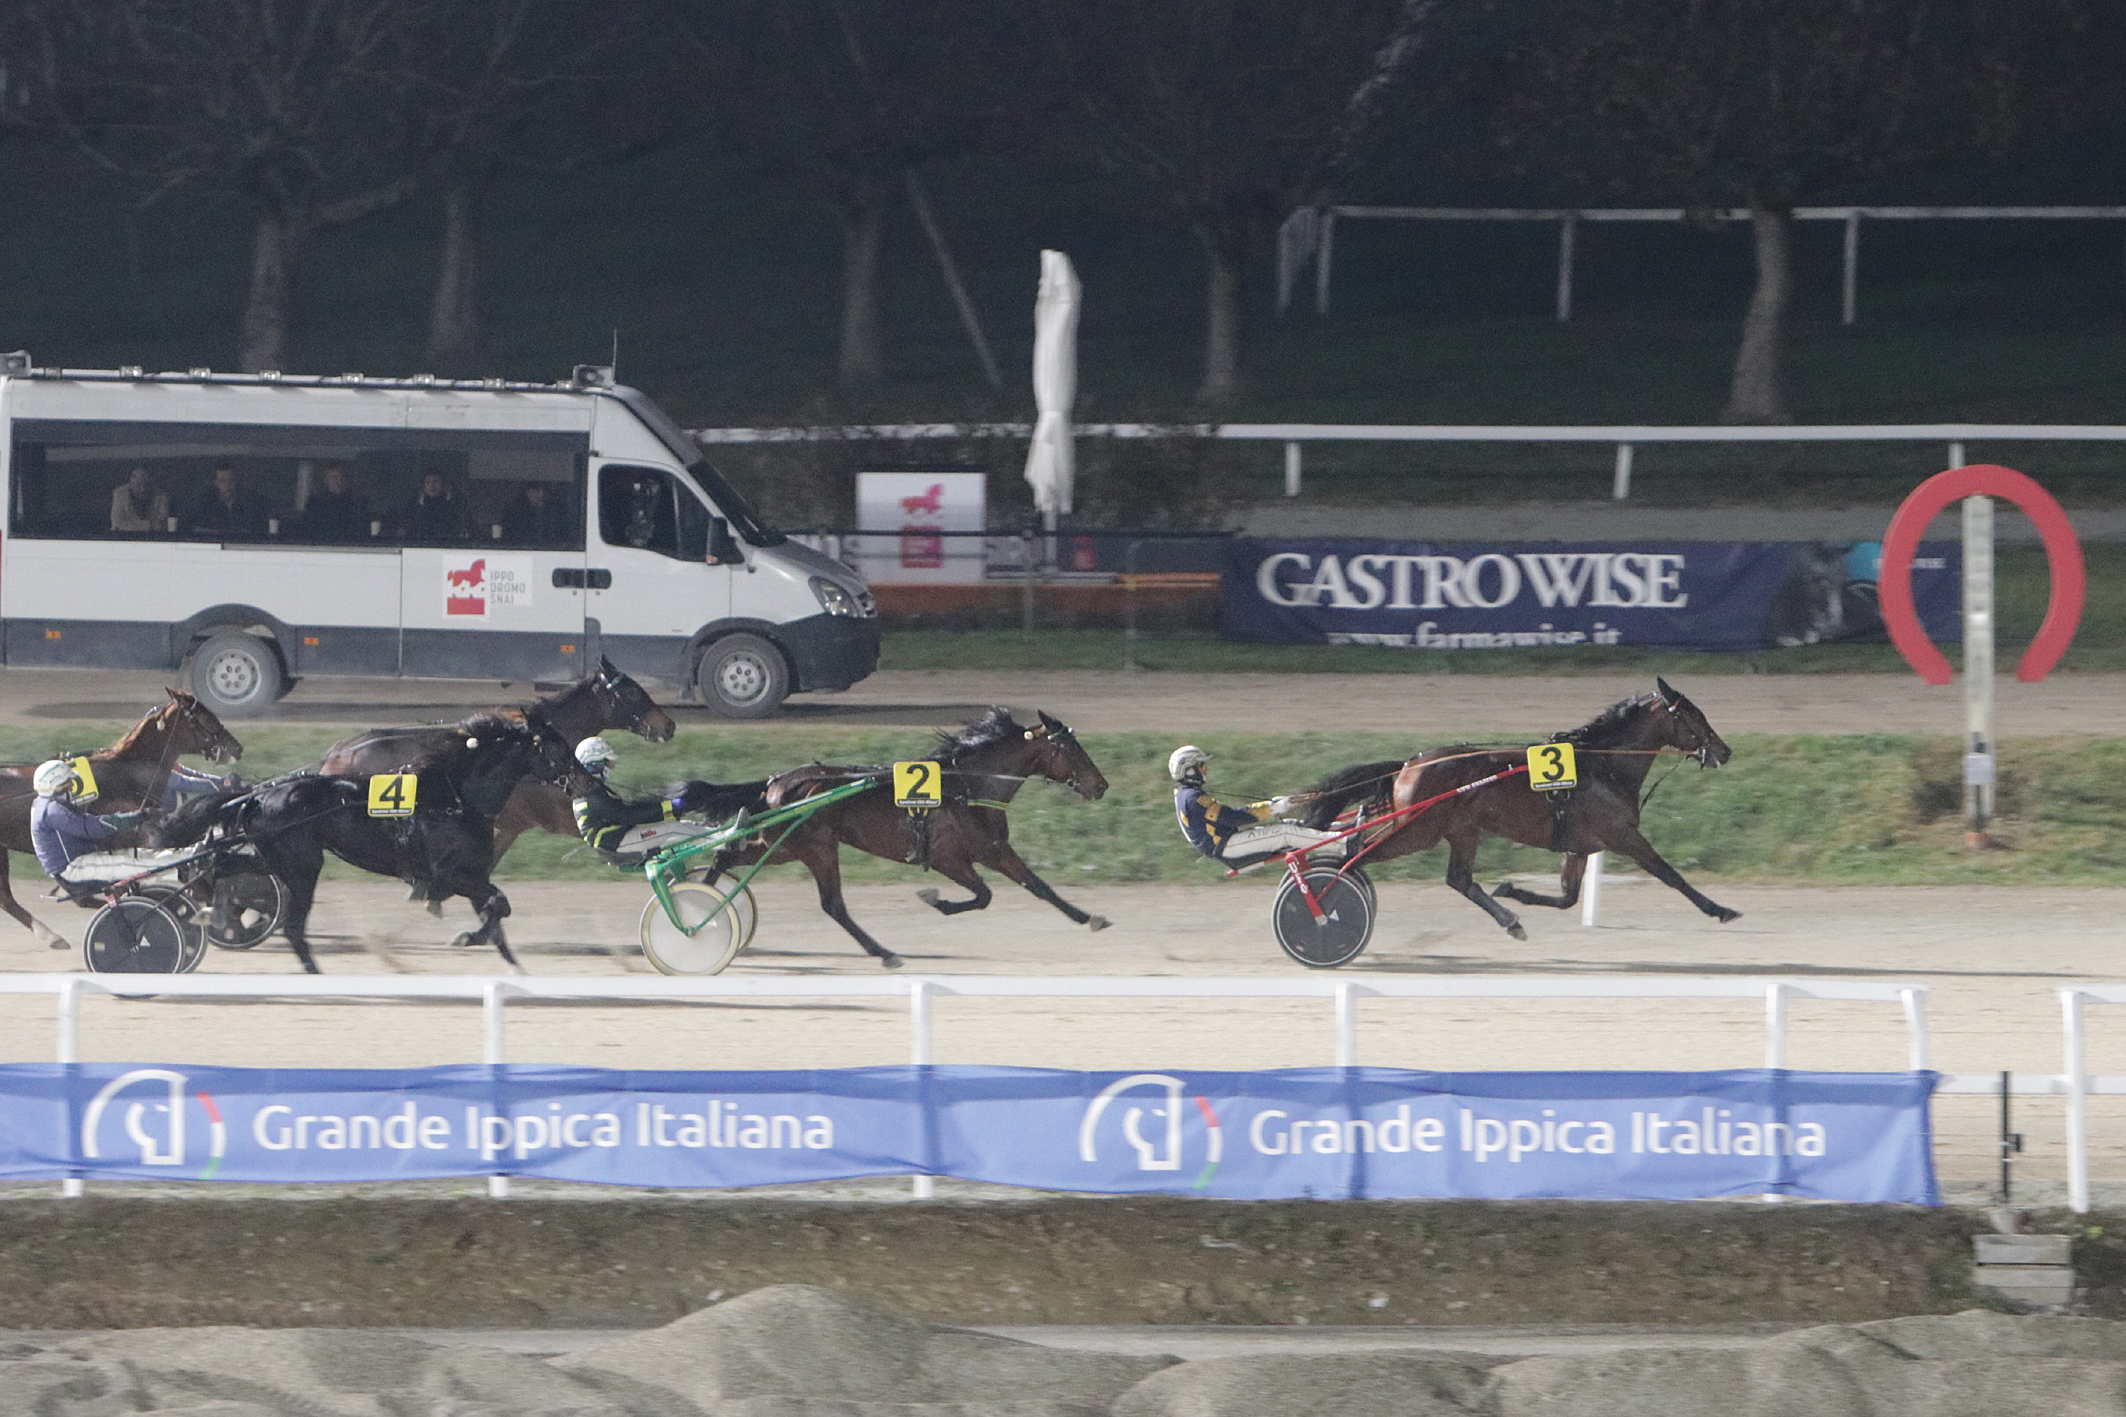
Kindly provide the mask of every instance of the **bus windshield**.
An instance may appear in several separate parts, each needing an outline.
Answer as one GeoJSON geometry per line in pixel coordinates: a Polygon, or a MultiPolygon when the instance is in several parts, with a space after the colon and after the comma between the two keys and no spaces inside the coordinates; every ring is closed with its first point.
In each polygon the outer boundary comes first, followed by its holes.
{"type": "Polygon", "coordinates": [[[650,400],[633,389],[613,389],[611,394],[627,406],[680,461],[687,475],[725,517],[732,530],[744,541],[758,548],[785,543],[787,536],[766,526],[744,496],[707,461],[699,445],[650,400]]]}

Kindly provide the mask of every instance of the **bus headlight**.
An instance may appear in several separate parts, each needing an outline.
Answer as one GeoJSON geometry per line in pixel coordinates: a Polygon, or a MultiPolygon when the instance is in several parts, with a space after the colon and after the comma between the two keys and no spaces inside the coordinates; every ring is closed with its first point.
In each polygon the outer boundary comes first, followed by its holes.
{"type": "Polygon", "coordinates": [[[852,592],[838,582],[825,577],[815,576],[810,579],[810,587],[825,613],[834,616],[854,618],[868,618],[875,614],[875,603],[867,592],[852,592]]]}

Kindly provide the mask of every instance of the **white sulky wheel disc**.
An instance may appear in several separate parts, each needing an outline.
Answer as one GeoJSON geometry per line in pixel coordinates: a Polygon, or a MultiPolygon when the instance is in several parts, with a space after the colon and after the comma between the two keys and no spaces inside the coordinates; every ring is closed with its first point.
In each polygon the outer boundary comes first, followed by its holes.
{"type": "Polygon", "coordinates": [[[669,888],[675,915],[696,933],[689,934],[675,926],[654,894],[646,904],[641,919],[640,936],[645,955],[654,968],[665,975],[698,977],[719,974],[747,943],[752,904],[749,892],[726,908],[724,893],[713,886],[692,882],[678,882],[669,888]]]}

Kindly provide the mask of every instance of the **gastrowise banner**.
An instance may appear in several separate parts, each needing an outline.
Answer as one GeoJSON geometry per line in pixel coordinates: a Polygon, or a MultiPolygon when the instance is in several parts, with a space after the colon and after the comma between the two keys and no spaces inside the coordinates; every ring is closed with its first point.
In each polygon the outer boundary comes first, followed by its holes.
{"type": "Polygon", "coordinates": [[[1764,1070],[1714,1072],[1438,1073],[1375,1068],[1129,1073],[948,1066],[761,1072],[639,1072],[544,1066],[469,1066],[398,1070],[274,1070],[122,1064],[0,1066],[0,1179],[60,1178],[336,1182],[503,1175],[652,1187],[737,1187],[916,1173],[1060,1191],[1197,1195],[1231,1199],[1404,1197],[1678,1199],[1774,1193],[1848,1202],[1938,1203],[1930,1150],[1929,1105],[1937,1074],[1835,1074],[1764,1070]]]}
{"type": "MultiPolygon", "coordinates": [[[[1880,543],[1539,543],[1482,545],[1360,540],[1235,540],[1224,545],[1223,628],[1228,638],[1265,642],[1353,644],[1436,650],[1531,649],[1565,651],[1578,646],[1626,644],[1691,649],[1756,649],[1828,642],[1887,640],[1877,602],[1880,543]]],[[[1956,543],[1926,543],[1913,563],[1912,588],[1921,623],[1935,642],[1960,640],[1961,550],[1956,543]]]]}

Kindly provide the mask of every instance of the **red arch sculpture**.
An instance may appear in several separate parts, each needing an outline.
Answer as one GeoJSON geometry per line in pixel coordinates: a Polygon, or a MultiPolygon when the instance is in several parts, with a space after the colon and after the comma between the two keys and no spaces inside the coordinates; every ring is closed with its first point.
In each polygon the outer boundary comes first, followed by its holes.
{"type": "Polygon", "coordinates": [[[2059,661],[2077,630],[2085,600],[2086,572],[2078,540],[2063,509],[2047,491],[2027,475],[1999,465],[1970,465],[1935,474],[1917,487],[1897,510],[1884,537],[1879,583],[1881,612],[1893,642],[1911,667],[1929,684],[1950,684],[1954,673],[1945,656],[1927,639],[1913,604],[1910,580],[1911,564],[1925,527],[1947,506],[1973,494],[2006,497],[2028,516],[2040,532],[2047,555],[2051,583],[2047,612],[2035,637],[2018,662],[2017,678],[2024,683],[2041,681],[2059,661]]]}

